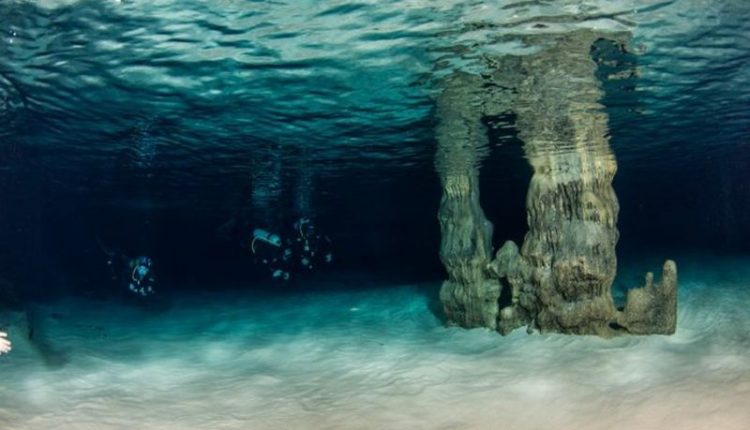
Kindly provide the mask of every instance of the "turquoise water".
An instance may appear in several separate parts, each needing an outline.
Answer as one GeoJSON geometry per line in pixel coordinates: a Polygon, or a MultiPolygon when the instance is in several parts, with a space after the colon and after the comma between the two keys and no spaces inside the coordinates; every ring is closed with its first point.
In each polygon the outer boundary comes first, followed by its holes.
{"type": "Polygon", "coordinates": [[[312,292],[285,295],[205,294],[176,299],[168,308],[145,310],[118,303],[73,299],[33,307],[36,335],[30,343],[18,329],[9,333],[17,341],[13,352],[1,361],[0,415],[7,429],[94,429],[233,428],[452,429],[490,429],[499,423],[521,429],[554,426],[565,428],[657,429],[669,424],[688,429],[743,429],[750,420],[746,406],[750,396],[748,318],[747,259],[730,261],[685,255],[680,260],[693,267],[709,266],[689,271],[682,278],[677,333],[672,336],[601,338],[558,335],[527,335],[522,329],[502,338],[496,332],[445,327],[432,310],[431,285],[373,284],[364,277],[352,276],[312,292]]]}
{"type": "MultiPolygon", "coordinates": [[[[750,245],[750,114],[750,8],[745,1],[421,1],[6,0],[0,3],[0,331],[7,331],[14,349],[0,357],[0,429],[529,429],[554,427],[562,429],[750,428],[750,340],[746,334],[750,245]],[[441,191],[436,169],[436,103],[447,76],[487,77],[503,59],[531,56],[562,35],[584,30],[627,40],[625,45],[602,43],[592,49],[604,130],[619,167],[613,185],[619,200],[618,275],[612,289],[617,300],[670,257],[678,262],[680,285],[676,335],[603,339],[516,331],[504,337],[492,331],[459,329],[445,324],[437,292],[446,275],[439,259],[440,231],[436,220],[441,191]],[[257,227],[286,238],[309,238],[318,253],[309,265],[272,265],[255,253],[251,240],[257,227]],[[154,294],[142,298],[127,288],[136,256],[149,256],[154,261],[154,294]],[[316,227],[308,233],[294,224],[305,217],[316,227]]],[[[521,242],[527,230],[525,200],[531,171],[512,111],[481,117],[487,138],[478,149],[482,207],[495,228],[494,247],[509,239],[521,242]]]]}

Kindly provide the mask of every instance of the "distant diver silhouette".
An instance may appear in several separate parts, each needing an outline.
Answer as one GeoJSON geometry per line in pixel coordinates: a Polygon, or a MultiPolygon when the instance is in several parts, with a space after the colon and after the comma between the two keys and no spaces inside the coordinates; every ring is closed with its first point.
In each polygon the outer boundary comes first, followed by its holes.
{"type": "Polygon", "coordinates": [[[154,285],[155,281],[153,273],[153,260],[147,256],[139,256],[134,258],[130,258],[123,253],[109,249],[97,237],[97,242],[102,250],[107,256],[107,265],[110,272],[111,279],[127,287],[129,291],[143,297],[149,296],[155,293],[154,285]]]}
{"type": "Polygon", "coordinates": [[[302,270],[312,271],[318,263],[331,264],[334,256],[330,250],[331,241],[329,237],[317,233],[314,225],[311,219],[307,217],[302,217],[293,223],[292,230],[284,237],[261,228],[254,228],[249,248],[255,258],[256,263],[266,266],[269,270],[273,279],[289,280],[292,274],[302,270]]]}

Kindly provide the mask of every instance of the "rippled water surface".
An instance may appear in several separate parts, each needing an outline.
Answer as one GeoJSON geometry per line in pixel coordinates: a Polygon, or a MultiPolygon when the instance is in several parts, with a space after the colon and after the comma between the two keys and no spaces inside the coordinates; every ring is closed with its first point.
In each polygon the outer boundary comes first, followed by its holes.
{"type": "MultiPolygon", "coordinates": [[[[0,0],[0,329],[14,345],[0,360],[0,429],[170,429],[386,428],[527,429],[748,429],[750,394],[750,340],[748,334],[750,219],[750,2],[746,0],[510,0],[506,1],[442,0],[0,0]],[[493,249],[509,238],[521,244],[528,231],[526,201],[532,167],[555,181],[561,194],[590,180],[609,196],[611,175],[616,194],[592,214],[607,214],[608,247],[617,241],[618,274],[613,287],[617,301],[667,258],[676,259],[680,277],[677,333],[673,336],[577,337],[516,331],[509,335],[446,326],[437,294],[446,275],[439,257],[441,238],[437,215],[442,193],[481,189],[481,209],[494,225],[493,249]],[[255,250],[256,228],[290,247],[277,256],[319,239],[318,261],[306,246],[287,283],[255,250]],[[154,261],[154,295],[134,296],[135,261],[154,261]],[[118,255],[124,274],[113,275],[118,255]]],[[[565,222],[565,207],[537,205],[565,222]]]]}
{"type": "Polygon", "coordinates": [[[488,68],[487,58],[504,54],[525,55],[539,48],[527,36],[585,29],[633,34],[629,49],[635,57],[637,79],[605,84],[614,147],[622,162],[670,163],[736,150],[747,127],[750,32],[747,4],[742,1],[497,1],[272,1],[10,0],[0,4],[0,130],[3,148],[0,169],[42,168],[66,186],[104,190],[128,179],[153,177],[163,185],[221,188],[250,174],[267,171],[282,162],[284,175],[294,174],[300,166],[326,176],[355,171],[377,177],[377,166],[408,169],[430,166],[434,152],[432,105],[439,78],[457,70],[480,74],[488,68]]]}

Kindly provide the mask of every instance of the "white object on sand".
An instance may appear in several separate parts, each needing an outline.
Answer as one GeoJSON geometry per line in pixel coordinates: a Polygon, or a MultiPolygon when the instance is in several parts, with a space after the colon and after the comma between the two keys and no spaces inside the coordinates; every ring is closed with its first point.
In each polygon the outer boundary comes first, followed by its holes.
{"type": "Polygon", "coordinates": [[[3,332],[0,332],[0,355],[10,352],[12,348],[11,346],[11,342],[7,339],[7,333],[3,332]]]}

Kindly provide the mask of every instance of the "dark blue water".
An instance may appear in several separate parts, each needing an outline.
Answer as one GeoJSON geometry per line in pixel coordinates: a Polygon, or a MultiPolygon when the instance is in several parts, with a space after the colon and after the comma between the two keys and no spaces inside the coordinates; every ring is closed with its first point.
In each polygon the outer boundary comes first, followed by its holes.
{"type": "MultiPolygon", "coordinates": [[[[747,429],[750,390],[746,307],[750,222],[750,5],[745,0],[705,1],[399,1],[1,0],[0,5],[0,326],[14,341],[14,352],[0,359],[0,429],[85,428],[494,428],[501,421],[513,428],[663,428],[679,424],[680,428],[747,429]],[[439,259],[440,233],[437,217],[441,191],[436,169],[436,102],[446,75],[487,76],[497,59],[530,56],[559,35],[585,29],[628,39],[625,47],[603,44],[592,50],[608,126],[606,133],[619,167],[613,183],[620,202],[617,293],[640,283],[644,270],[657,270],[665,258],[676,259],[681,273],[679,328],[675,337],[605,340],[547,335],[530,338],[443,327],[436,292],[446,275],[439,259]],[[284,266],[291,279],[274,279],[275,266],[253,252],[251,241],[257,227],[291,240],[302,236],[318,249],[313,269],[284,266]],[[130,259],[143,255],[152,258],[156,293],[143,299],[127,289],[130,259]],[[308,218],[316,232],[300,234],[294,223],[308,218]]],[[[488,137],[479,160],[482,208],[495,227],[494,246],[510,239],[521,243],[526,232],[525,198],[531,172],[512,112],[483,118],[488,137]]]]}
{"type": "MultiPolygon", "coordinates": [[[[119,1],[7,2],[0,5],[0,198],[3,277],[22,282],[102,289],[101,242],[130,254],[149,254],[159,261],[161,277],[186,285],[261,280],[267,274],[250,263],[236,236],[221,235],[221,227],[236,218],[248,225],[283,230],[301,216],[312,216],[319,230],[331,236],[337,257],[331,269],[375,271],[419,279],[440,279],[443,275],[437,256],[439,232],[435,216],[440,194],[434,168],[434,101],[439,77],[458,71],[482,73],[488,55],[522,55],[536,48],[523,38],[530,34],[588,28],[631,32],[630,50],[621,60],[633,71],[628,79],[611,79],[605,65],[600,69],[611,143],[620,167],[614,183],[620,203],[621,253],[688,249],[716,252],[750,251],[750,194],[745,177],[750,163],[748,143],[748,26],[742,1],[708,7],[687,1],[644,5],[597,3],[556,7],[546,3],[512,3],[495,7],[478,3],[303,3],[229,2],[221,4],[119,1]]],[[[488,157],[482,162],[483,206],[496,227],[495,240],[522,239],[525,230],[524,197],[530,172],[510,118],[500,118],[490,134],[488,157]]]]}

